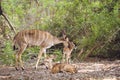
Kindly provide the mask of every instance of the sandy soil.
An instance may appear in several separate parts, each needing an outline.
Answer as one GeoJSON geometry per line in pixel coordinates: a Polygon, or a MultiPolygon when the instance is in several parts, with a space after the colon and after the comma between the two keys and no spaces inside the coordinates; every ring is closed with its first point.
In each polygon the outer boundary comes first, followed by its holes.
{"type": "Polygon", "coordinates": [[[15,67],[5,66],[1,65],[0,68],[0,80],[120,80],[120,60],[117,60],[113,61],[108,61],[92,62],[87,62],[73,63],[77,65],[78,69],[78,73],[73,74],[67,73],[60,73],[54,74],[50,73],[50,70],[46,69],[44,65],[39,65],[38,69],[36,71],[34,68],[34,63],[30,63],[28,62],[25,64],[23,65],[26,65],[24,71],[21,70],[17,71],[13,68],[15,67]]]}

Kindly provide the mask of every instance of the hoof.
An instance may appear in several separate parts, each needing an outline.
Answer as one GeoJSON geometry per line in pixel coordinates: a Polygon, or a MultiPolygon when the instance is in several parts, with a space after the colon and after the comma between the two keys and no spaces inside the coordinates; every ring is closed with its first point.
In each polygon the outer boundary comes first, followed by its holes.
{"type": "Polygon", "coordinates": [[[24,67],[21,67],[22,70],[25,70],[24,67]]]}
{"type": "Polygon", "coordinates": [[[18,72],[18,68],[16,67],[15,68],[18,72]]]}
{"type": "Polygon", "coordinates": [[[46,65],[46,69],[50,69],[47,67],[46,65]]]}
{"type": "Polygon", "coordinates": [[[36,66],[35,69],[36,70],[37,70],[36,66]]]}
{"type": "Polygon", "coordinates": [[[37,67],[35,67],[35,70],[37,70],[37,67]]]}

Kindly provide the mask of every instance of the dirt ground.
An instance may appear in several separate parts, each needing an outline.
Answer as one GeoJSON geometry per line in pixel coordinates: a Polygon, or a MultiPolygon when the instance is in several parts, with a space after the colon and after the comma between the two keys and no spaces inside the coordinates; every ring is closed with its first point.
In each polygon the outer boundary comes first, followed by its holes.
{"type": "Polygon", "coordinates": [[[14,67],[6,66],[0,66],[0,80],[120,80],[120,60],[110,61],[105,60],[101,61],[93,61],[95,62],[88,61],[76,63],[73,64],[76,64],[78,68],[78,72],[74,74],[66,73],[60,73],[54,74],[50,73],[50,70],[46,69],[44,65],[39,65],[38,69],[36,71],[34,68],[35,62],[31,63],[30,62],[26,62],[25,66],[25,70],[23,72],[22,70],[16,71],[14,67]]]}

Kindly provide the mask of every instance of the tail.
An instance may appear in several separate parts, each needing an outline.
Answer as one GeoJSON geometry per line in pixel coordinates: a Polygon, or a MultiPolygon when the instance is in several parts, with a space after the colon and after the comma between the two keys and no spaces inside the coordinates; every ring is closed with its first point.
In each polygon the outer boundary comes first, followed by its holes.
{"type": "Polygon", "coordinates": [[[13,50],[18,50],[18,46],[17,48],[14,40],[13,42],[13,50]]]}
{"type": "Polygon", "coordinates": [[[13,46],[13,50],[16,50],[16,48],[14,44],[13,46]]]}

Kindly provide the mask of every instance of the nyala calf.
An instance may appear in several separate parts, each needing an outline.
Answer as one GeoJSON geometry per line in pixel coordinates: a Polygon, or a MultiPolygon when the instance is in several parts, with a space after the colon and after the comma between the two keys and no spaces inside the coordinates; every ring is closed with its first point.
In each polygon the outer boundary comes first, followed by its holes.
{"type": "Polygon", "coordinates": [[[51,70],[51,73],[56,74],[54,73],[64,72],[68,72],[74,74],[72,73],[77,73],[77,69],[74,65],[70,64],[61,63],[57,63],[55,64],[54,64],[51,70]]]}
{"type": "Polygon", "coordinates": [[[45,65],[47,69],[52,69],[53,61],[54,60],[55,60],[57,56],[55,55],[51,55],[47,56],[44,60],[44,65],[45,65]]]}
{"type": "Polygon", "coordinates": [[[64,43],[63,53],[62,62],[69,64],[71,59],[71,54],[74,48],[75,48],[75,45],[72,41],[71,43],[67,37],[66,40],[67,43],[64,43]],[[64,60],[65,58],[65,62],[64,60]]]}

